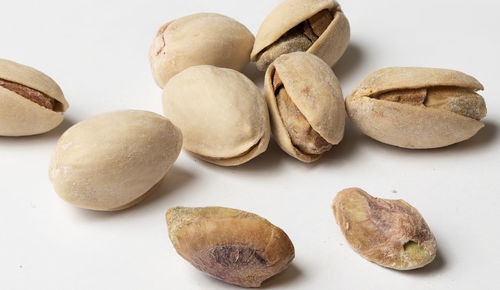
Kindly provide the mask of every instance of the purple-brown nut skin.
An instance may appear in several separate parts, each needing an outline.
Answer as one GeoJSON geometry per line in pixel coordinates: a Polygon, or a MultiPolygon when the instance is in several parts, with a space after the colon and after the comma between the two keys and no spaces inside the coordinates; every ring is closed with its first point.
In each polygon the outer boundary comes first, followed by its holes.
{"type": "Polygon", "coordinates": [[[332,206],[336,220],[343,234],[350,245],[356,252],[366,259],[382,266],[398,270],[410,270],[422,267],[432,262],[436,255],[437,245],[435,238],[424,219],[416,209],[402,200],[390,200],[372,197],[360,188],[348,188],[339,192],[335,198],[332,206]]]}
{"type": "Polygon", "coordinates": [[[238,210],[219,207],[192,208],[176,207],[168,210],[166,216],[170,239],[176,250],[181,256],[199,270],[228,283],[244,287],[260,287],[263,281],[285,270],[294,257],[294,247],[286,233],[266,220],[254,214],[238,210]]]}

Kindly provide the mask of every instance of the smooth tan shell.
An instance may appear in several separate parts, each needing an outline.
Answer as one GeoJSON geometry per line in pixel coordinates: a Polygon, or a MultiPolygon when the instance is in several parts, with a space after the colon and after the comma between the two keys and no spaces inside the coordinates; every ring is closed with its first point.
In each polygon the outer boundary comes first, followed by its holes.
{"type": "Polygon", "coordinates": [[[251,50],[254,42],[254,36],[245,26],[233,19],[222,15],[210,13],[200,13],[183,17],[168,23],[160,28],[150,48],[149,55],[151,67],[155,81],[162,89],[171,77],[189,67],[199,65],[211,65],[241,70],[249,63],[251,50]]]}
{"type": "Polygon", "coordinates": [[[146,193],[162,180],[179,155],[182,145],[182,134],[169,120],[153,112],[128,110],[109,113],[96,116],[81,122],[68,129],[61,137],[53,154],[49,171],[49,175],[55,190],[64,200],[78,207],[96,210],[107,211],[120,210],[131,206],[142,200],[146,193]]]}
{"type": "Polygon", "coordinates": [[[307,51],[318,56],[324,60],[329,66],[333,66],[340,58],[347,48],[350,37],[350,27],[348,21],[337,2],[333,0],[285,0],[280,3],[266,18],[259,29],[251,55],[251,60],[256,62],[259,53],[279,39],[283,35],[294,27],[308,19],[321,11],[326,9],[336,11],[332,22],[319,38],[307,51]]]}
{"type": "Polygon", "coordinates": [[[262,281],[284,270],[294,258],[294,246],[285,232],[260,216],[240,210],[218,207],[189,208],[181,207],[168,209],[166,214],[169,236],[177,252],[186,260],[202,271],[221,279],[226,278],[227,282],[246,287],[259,287],[262,281]],[[207,269],[201,264],[197,262],[196,256],[200,253],[208,251],[217,246],[239,246],[251,248],[265,263],[253,269],[238,269],[239,274],[247,274],[244,278],[227,272],[235,269],[226,268],[223,273],[214,273],[215,267],[207,269]]]}
{"type": "Polygon", "coordinates": [[[339,143],[343,138],[345,122],[345,106],[341,87],[335,75],[329,66],[317,56],[303,52],[296,52],[280,56],[270,65],[265,76],[265,90],[266,98],[270,112],[273,136],[281,148],[290,155],[304,162],[312,162],[319,159],[322,155],[314,155],[304,154],[294,146],[280,116],[273,87],[273,76],[277,71],[290,98],[305,117],[313,129],[318,133],[329,143],[334,145],[339,143]]]}
{"type": "Polygon", "coordinates": [[[37,90],[58,101],[60,104],[56,106],[56,111],[52,111],[13,92],[0,86],[0,136],[24,136],[40,134],[47,132],[55,128],[63,121],[64,117],[62,112],[66,111],[69,106],[59,86],[51,78],[37,70],[8,60],[0,59],[0,78],[12,82],[37,90]]]}
{"type": "Polygon", "coordinates": [[[371,98],[369,96],[393,90],[443,86],[448,86],[464,88],[476,91],[484,88],[476,79],[461,72],[443,69],[402,67],[381,69],[369,75],[346,99],[346,106],[349,117],[360,129],[364,133],[372,138],[384,143],[410,149],[422,149],[443,147],[466,140],[472,137],[484,126],[482,122],[448,111],[431,108],[408,105],[371,98]]]}
{"type": "Polygon", "coordinates": [[[170,80],[163,90],[163,104],[165,115],[182,130],[184,138],[184,149],[193,153],[202,159],[212,163],[224,166],[232,166],[244,163],[260,154],[266,150],[270,139],[270,129],[269,116],[265,100],[256,85],[242,74],[234,70],[209,66],[195,66],[187,69],[170,80]]]}

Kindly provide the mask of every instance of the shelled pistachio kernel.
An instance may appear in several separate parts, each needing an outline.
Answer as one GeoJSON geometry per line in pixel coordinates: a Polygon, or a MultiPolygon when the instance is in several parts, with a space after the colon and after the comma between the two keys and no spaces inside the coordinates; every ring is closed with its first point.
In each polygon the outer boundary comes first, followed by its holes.
{"type": "Polygon", "coordinates": [[[437,247],[436,241],[426,222],[417,210],[403,200],[390,200],[372,197],[364,191],[358,188],[348,188],[338,193],[333,202],[333,210],[337,223],[350,246],[364,258],[379,265],[398,270],[410,270],[423,267],[433,261],[436,255],[437,247]]]}
{"type": "Polygon", "coordinates": [[[280,55],[298,51],[306,51],[316,55],[323,59],[329,66],[333,66],[343,54],[347,47],[350,36],[350,29],[349,24],[338,3],[332,0],[286,0],[281,3],[266,17],[259,30],[251,56],[252,61],[256,61],[258,70],[265,71],[270,64],[280,55]]]}
{"type": "Polygon", "coordinates": [[[0,59],[0,136],[24,136],[40,134],[51,130],[58,126],[64,119],[63,113],[69,106],[59,86],[51,78],[37,70],[8,60],[0,59]]]}
{"type": "Polygon", "coordinates": [[[169,236],[178,254],[199,270],[228,283],[244,287],[260,287],[263,281],[285,270],[294,258],[294,247],[286,233],[263,218],[254,214],[240,210],[218,207],[191,208],[181,207],[176,207],[168,210],[166,214],[169,236]]]}
{"type": "Polygon", "coordinates": [[[431,68],[395,67],[378,70],[370,75],[346,98],[346,106],[350,119],[367,135],[381,142],[405,148],[416,149],[421,149],[443,147],[469,139],[477,133],[484,125],[480,120],[485,117],[487,111],[484,99],[475,92],[484,88],[475,78],[457,71],[431,68]]]}
{"type": "Polygon", "coordinates": [[[265,77],[265,93],[271,115],[273,136],[282,149],[292,156],[304,162],[311,162],[320,158],[322,154],[328,151],[342,140],[345,122],[345,109],[343,97],[339,82],[331,69],[326,63],[316,56],[305,52],[296,52],[280,56],[269,68],[265,77]]]}

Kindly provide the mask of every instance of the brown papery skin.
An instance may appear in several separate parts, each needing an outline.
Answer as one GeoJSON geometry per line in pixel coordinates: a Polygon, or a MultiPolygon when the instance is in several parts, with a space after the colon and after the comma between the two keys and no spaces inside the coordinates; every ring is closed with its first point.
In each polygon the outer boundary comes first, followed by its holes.
{"type": "Polygon", "coordinates": [[[28,87],[12,82],[6,80],[0,79],[0,86],[17,94],[33,102],[37,103],[37,104],[50,110],[54,110],[55,105],[57,101],[54,99],[49,97],[43,93],[28,87]]]}
{"type": "Polygon", "coordinates": [[[372,197],[364,191],[358,188],[349,188],[339,192],[335,198],[332,206],[336,220],[343,234],[350,245],[354,250],[366,259],[382,266],[399,270],[409,270],[422,267],[430,263],[436,257],[437,243],[426,222],[417,210],[403,200],[389,200],[372,197]]]}
{"type": "Polygon", "coordinates": [[[263,281],[285,270],[294,257],[294,247],[286,233],[266,220],[254,214],[234,209],[215,207],[194,208],[176,207],[168,210],[166,216],[170,239],[176,250],[181,256],[199,270],[228,283],[244,287],[260,287],[263,281]]]}

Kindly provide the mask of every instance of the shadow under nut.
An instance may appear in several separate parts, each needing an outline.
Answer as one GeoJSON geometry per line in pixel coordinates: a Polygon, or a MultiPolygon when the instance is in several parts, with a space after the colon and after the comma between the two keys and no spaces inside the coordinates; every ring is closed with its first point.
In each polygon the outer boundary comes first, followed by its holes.
{"type": "Polygon", "coordinates": [[[244,287],[258,287],[267,279],[283,271],[294,258],[294,247],[288,237],[283,231],[257,215],[239,210],[217,207],[193,208],[176,207],[168,210],[166,216],[170,239],[176,250],[180,255],[199,270],[228,283],[244,287]]]}
{"type": "Polygon", "coordinates": [[[482,85],[475,79],[463,73],[450,70],[426,68],[386,68],[370,74],[346,99],[346,106],[350,119],[367,135],[381,142],[409,149],[423,149],[443,147],[469,139],[477,133],[484,125],[480,120],[486,116],[487,111],[485,101],[476,91],[482,89],[482,85]]]}
{"type": "Polygon", "coordinates": [[[335,198],[332,206],[337,223],[347,241],[354,250],[366,259],[382,266],[399,270],[410,270],[423,267],[433,261],[436,255],[437,247],[436,241],[426,222],[417,210],[402,200],[391,200],[375,198],[358,188],[349,188],[339,192],[335,198]]]}
{"type": "Polygon", "coordinates": [[[60,88],[51,78],[40,72],[30,67],[19,64],[11,61],[0,59],[0,135],[7,136],[23,136],[34,135],[44,133],[58,126],[64,118],[63,112],[69,107],[60,88]]]}

